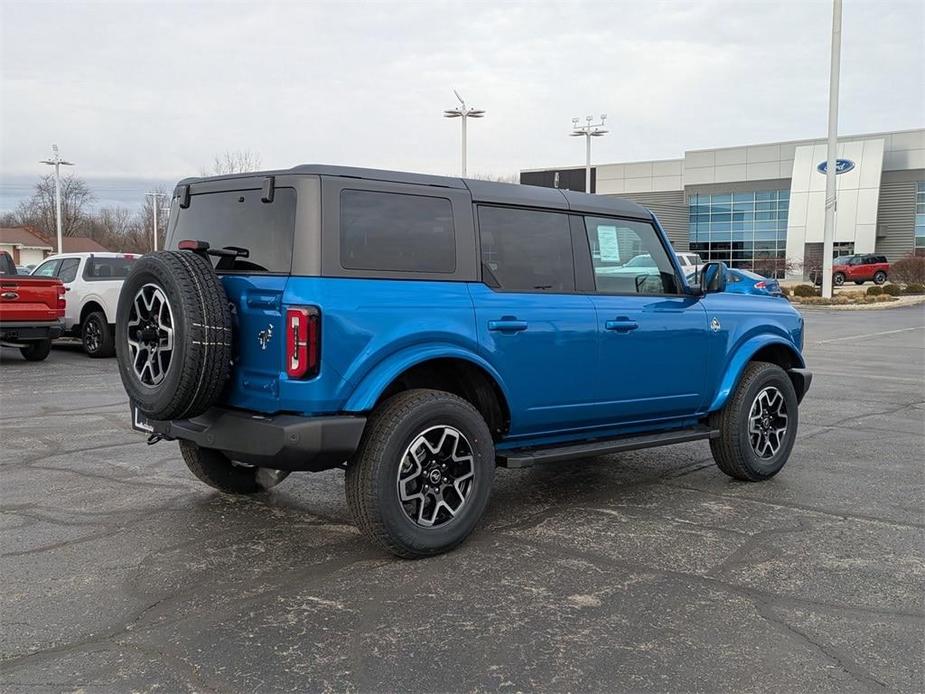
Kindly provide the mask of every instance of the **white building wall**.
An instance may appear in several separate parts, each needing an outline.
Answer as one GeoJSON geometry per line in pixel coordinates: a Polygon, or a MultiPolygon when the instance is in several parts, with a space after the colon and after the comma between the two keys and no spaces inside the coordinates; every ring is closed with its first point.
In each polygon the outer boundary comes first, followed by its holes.
{"type": "MultiPolygon", "coordinates": [[[[883,138],[838,143],[837,158],[852,160],[856,164],[852,170],[836,176],[838,203],[835,220],[834,242],[854,242],[854,251],[858,253],[871,253],[875,251],[877,216],[881,175],[883,168],[885,142],[883,138]]],[[[825,175],[818,171],[817,165],[826,159],[827,146],[824,142],[796,147],[791,178],[786,257],[793,265],[792,276],[803,276],[805,243],[823,243],[825,208],[825,175]]]]}

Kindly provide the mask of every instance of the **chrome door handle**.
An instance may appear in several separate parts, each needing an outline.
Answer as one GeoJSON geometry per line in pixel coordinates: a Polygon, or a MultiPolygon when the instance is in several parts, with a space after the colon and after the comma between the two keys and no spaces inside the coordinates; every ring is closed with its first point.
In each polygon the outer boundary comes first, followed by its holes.
{"type": "Polygon", "coordinates": [[[514,319],[508,319],[495,320],[490,320],[488,323],[488,328],[490,331],[511,332],[518,332],[526,330],[529,324],[525,321],[514,319]]]}
{"type": "Polygon", "coordinates": [[[615,320],[609,320],[605,322],[605,329],[609,331],[625,333],[635,330],[639,327],[636,321],[625,319],[619,319],[615,320]]]}

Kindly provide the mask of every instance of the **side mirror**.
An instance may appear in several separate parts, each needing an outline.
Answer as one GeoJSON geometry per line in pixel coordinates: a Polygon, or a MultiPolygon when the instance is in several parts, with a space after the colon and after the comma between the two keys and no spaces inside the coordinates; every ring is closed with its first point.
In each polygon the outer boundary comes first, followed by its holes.
{"type": "Polygon", "coordinates": [[[723,292],[726,288],[727,274],[728,269],[725,263],[721,262],[708,262],[701,268],[700,275],[700,289],[702,294],[723,292]]]}

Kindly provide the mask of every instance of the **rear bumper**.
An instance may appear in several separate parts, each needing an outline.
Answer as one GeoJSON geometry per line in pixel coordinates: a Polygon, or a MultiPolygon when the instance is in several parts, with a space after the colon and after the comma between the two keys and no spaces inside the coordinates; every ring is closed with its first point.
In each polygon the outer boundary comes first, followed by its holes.
{"type": "Polygon", "coordinates": [[[215,407],[195,418],[169,421],[148,421],[155,431],[170,439],[180,439],[193,442],[202,447],[220,450],[233,460],[252,465],[290,471],[319,471],[339,466],[350,458],[357,449],[367,418],[360,416],[336,416],[308,417],[293,415],[260,416],[250,412],[215,407]]]}
{"type": "Polygon", "coordinates": [[[46,323],[24,322],[5,322],[0,325],[0,342],[19,344],[24,342],[39,341],[59,338],[63,332],[63,321],[57,321],[46,323]]]}
{"type": "Polygon", "coordinates": [[[786,371],[794,385],[797,395],[798,402],[801,402],[803,398],[810,388],[812,381],[813,374],[809,369],[801,368],[793,368],[786,371]]]}

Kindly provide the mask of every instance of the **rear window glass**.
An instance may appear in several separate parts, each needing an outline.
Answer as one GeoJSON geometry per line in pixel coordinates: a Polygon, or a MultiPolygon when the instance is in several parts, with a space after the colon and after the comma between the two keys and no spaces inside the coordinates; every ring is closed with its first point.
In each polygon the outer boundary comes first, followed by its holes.
{"type": "Polygon", "coordinates": [[[341,265],[346,269],[429,273],[453,273],[456,267],[456,247],[451,202],[446,198],[356,190],[343,190],[341,194],[340,223],[341,242],[340,247],[341,265]]]}
{"type": "Polygon", "coordinates": [[[290,187],[276,187],[273,202],[265,203],[261,201],[261,190],[249,190],[199,194],[191,195],[189,208],[178,208],[177,221],[171,236],[171,247],[175,249],[181,240],[199,240],[208,242],[211,248],[235,247],[247,249],[249,257],[235,259],[233,272],[256,272],[289,273],[291,268],[296,209],[296,190],[290,187]]]}
{"type": "MultiPolygon", "coordinates": [[[[83,275],[85,279],[117,279],[126,277],[137,258],[130,255],[130,257],[88,257],[83,275]]],[[[67,280],[62,277],[62,281],[72,281],[67,280]]]]}

